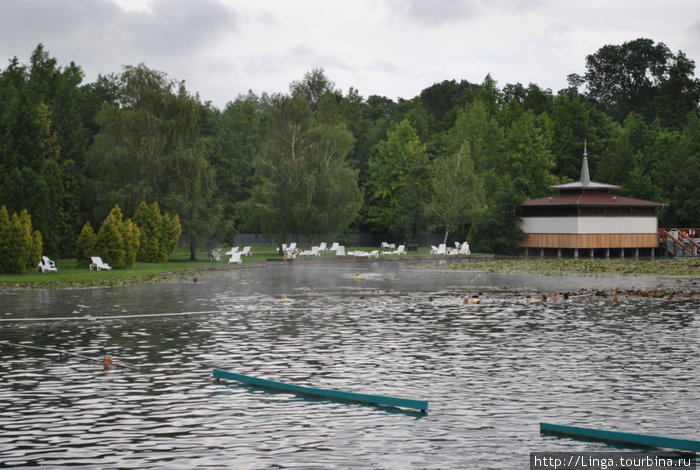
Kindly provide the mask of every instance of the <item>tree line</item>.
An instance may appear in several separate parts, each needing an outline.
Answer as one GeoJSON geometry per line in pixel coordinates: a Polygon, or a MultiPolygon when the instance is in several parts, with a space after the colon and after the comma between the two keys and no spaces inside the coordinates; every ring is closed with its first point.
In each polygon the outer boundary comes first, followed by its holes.
{"type": "Polygon", "coordinates": [[[124,66],[122,72],[99,76],[95,82],[83,84],[83,73],[78,65],[59,66],[40,43],[24,65],[15,56],[0,73],[0,204],[16,214],[26,210],[43,240],[43,253],[58,257],[76,257],[79,234],[87,222],[96,228],[117,205],[126,214],[134,214],[141,203],[158,204],[166,213],[178,216],[192,259],[198,249],[218,243],[232,244],[235,234],[243,231],[263,234],[277,243],[303,239],[312,242],[362,231],[387,232],[398,239],[410,240],[427,231],[468,239],[476,251],[511,252],[519,239],[516,207],[526,199],[548,195],[548,186],[578,179],[584,142],[587,142],[592,179],[621,186],[623,195],[669,203],[659,216],[661,226],[697,226],[700,216],[700,121],[699,117],[700,81],[694,77],[695,65],[682,51],[673,54],[666,45],[642,38],[619,45],[607,45],[585,58],[586,73],[569,75],[568,87],[555,93],[535,85],[507,84],[501,88],[490,75],[478,84],[450,79],[427,87],[415,98],[394,100],[374,95],[364,98],[354,87],[342,93],[322,69],[314,69],[290,84],[288,93],[237,96],[221,110],[202,100],[182,83],[142,64],[124,66]]]}

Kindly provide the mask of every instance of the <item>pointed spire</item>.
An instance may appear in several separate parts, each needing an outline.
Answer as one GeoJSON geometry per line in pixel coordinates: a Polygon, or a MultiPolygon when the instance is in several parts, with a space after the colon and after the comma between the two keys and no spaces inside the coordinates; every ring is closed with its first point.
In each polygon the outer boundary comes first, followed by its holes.
{"type": "Polygon", "coordinates": [[[587,154],[587,144],[584,140],[584,146],[583,161],[581,171],[580,182],[583,187],[589,186],[591,181],[590,176],[588,165],[587,154]]]}

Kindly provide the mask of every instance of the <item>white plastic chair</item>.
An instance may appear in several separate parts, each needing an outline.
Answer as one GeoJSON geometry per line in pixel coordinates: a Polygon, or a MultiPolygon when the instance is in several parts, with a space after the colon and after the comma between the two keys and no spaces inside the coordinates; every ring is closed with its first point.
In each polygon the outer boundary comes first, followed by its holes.
{"type": "Polygon", "coordinates": [[[92,263],[89,267],[92,271],[92,269],[96,269],[97,271],[104,270],[111,270],[112,268],[106,263],[101,260],[101,257],[97,256],[99,257],[91,257],[92,263]]]}
{"type": "Polygon", "coordinates": [[[392,254],[401,255],[406,255],[407,253],[405,250],[405,245],[399,245],[396,251],[392,252],[392,254]]]}
{"type": "Polygon", "coordinates": [[[57,272],[57,267],[56,269],[55,263],[46,256],[43,256],[41,261],[38,265],[42,272],[42,273],[49,272],[57,272]]]}
{"type": "Polygon", "coordinates": [[[242,253],[240,252],[235,252],[233,253],[232,253],[230,258],[228,262],[229,264],[233,263],[242,264],[242,253]]]}

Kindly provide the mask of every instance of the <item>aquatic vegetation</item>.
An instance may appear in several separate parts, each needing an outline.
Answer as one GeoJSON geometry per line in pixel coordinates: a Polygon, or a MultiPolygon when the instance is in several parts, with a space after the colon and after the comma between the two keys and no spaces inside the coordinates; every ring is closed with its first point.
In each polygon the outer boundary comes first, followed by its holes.
{"type": "Polygon", "coordinates": [[[448,269],[461,270],[480,271],[494,273],[511,272],[548,275],[581,274],[648,275],[675,276],[700,276],[700,261],[684,259],[632,260],[610,259],[494,259],[492,260],[470,260],[450,264],[448,269]]]}

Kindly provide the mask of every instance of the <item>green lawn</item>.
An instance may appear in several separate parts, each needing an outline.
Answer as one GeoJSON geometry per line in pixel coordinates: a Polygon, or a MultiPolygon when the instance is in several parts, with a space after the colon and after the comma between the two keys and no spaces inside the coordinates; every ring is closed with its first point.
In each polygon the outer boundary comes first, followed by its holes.
{"type": "MultiPolygon", "coordinates": [[[[222,254],[221,262],[213,262],[209,261],[208,251],[197,252],[197,260],[193,261],[189,260],[189,249],[178,248],[170,257],[169,261],[165,263],[143,263],[137,262],[132,269],[114,269],[110,271],[96,271],[77,267],[75,259],[54,260],[59,271],[51,273],[44,273],[38,272],[23,274],[0,274],[0,287],[42,287],[46,288],[103,286],[118,285],[127,283],[157,281],[173,277],[193,275],[196,271],[228,267],[228,256],[222,254]]],[[[275,246],[253,246],[251,250],[252,256],[242,257],[242,266],[267,262],[270,259],[282,259],[275,246]]],[[[429,254],[429,248],[425,247],[413,252],[409,256],[423,256],[429,254]]],[[[347,247],[345,252],[357,250],[370,251],[378,248],[372,247],[347,247]]],[[[323,257],[333,257],[335,253],[324,253],[323,257]]],[[[228,250],[221,248],[221,253],[228,250]]],[[[235,267],[241,265],[231,265],[235,267]]]]}

